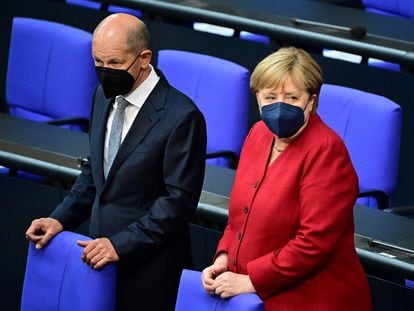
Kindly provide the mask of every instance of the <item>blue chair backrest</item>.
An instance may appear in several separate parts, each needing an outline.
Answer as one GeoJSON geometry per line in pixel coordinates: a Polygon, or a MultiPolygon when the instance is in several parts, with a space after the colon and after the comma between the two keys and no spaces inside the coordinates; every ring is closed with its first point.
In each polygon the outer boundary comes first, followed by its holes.
{"type": "Polygon", "coordinates": [[[10,110],[11,115],[37,121],[45,121],[73,117],[81,117],[89,120],[90,107],[94,89],[98,83],[91,54],[91,46],[92,34],[83,30],[53,22],[28,18],[15,17],[13,21],[7,74],[6,97],[10,110]]]}
{"type": "MultiPolygon", "coordinates": [[[[248,125],[249,103],[250,94],[249,87],[249,73],[247,69],[230,61],[215,57],[191,52],[172,50],[160,50],[158,56],[158,66],[163,72],[170,83],[193,100],[205,116],[207,127],[207,153],[228,150],[239,156],[243,141],[247,133],[248,125]]],[[[226,165],[219,159],[208,160],[209,164],[226,165]]]]}
{"type": "MultiPolygon", "coordinates": [[[[131,8],[112,4],[108,4],[107,11],[110,13],[125,13],[133,15],[139,18],[142,16],[142,12],[136,9],[131,8]]],[[[66,3],[74,5],[82,6],[87,8],[99,10],[102,8],[102,4],[103,3],[90,0],[66,0],[66,3]]]]}
{"type": "Polygon", "coordinates": [[[263,311],[264,309],[263,303],[257,294],[251,293],[234,296],[228,299],[224,299],[217,296],[210,296],[204,289],[201,282],[201,272],[197,271],[183,269],[181,278],[177,298],[175,311],[256,311],[263,311]]]}
{"type": "Polygon", "coordinates": [[[87,8],[100,10],[101,6],[102,6],[101,2],[99,2],[88,0],[66,0],[66,3],[74,5],[82,6],[87,8]]]}
{"type": "Polygon", "coordinates": [[[388,15],[392,15],[399,16],[407,18],[414,18],[414,4],[412,0],[361,0],[367,11],[388,15]]]}
{"type": "MultiPolygon", "coordinates": [[[[389,196],[394,192],[397,181],[400,145],[401,123],[401,107],[392,101],[384,97],[351,88],[335,85],[323,84],[320,95],[318,113],[325,122],[342,137],[347,147],[359,178],[360,191],[380,190],[389,196]]],[[[358,200],[358,203],[376,207],[376,202],[362,198],[358,200]]]]}
{"type": "Polygon", "coordinates": [[[32,242],[30,242],[23,287],[21,306],[21,311],[51,310],[66,311],[80,310],[101,311],[114,311],[116,299],[116,265],[110,264],[99,270],[95,270],[81,261],[82,248],[76,244],[76,240],[91,240],[88,237],[68,231],[63,231],[52,239],[43,249],[37,250],[32,242]]]}
{"type": "Polygon", "coordinates": [[[124,13],[132,15],[137,17],[140,18],[142,17],[142,12],[136,9],[131,8],[117,5],[109,5],[107,10],[108,10],[109,13],[124,13]]]}

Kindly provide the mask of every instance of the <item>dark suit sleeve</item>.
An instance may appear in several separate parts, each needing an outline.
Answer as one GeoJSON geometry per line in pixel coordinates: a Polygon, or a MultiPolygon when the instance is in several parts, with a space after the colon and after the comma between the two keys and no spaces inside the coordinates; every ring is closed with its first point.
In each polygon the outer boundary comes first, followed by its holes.
{"type": "Polygon", "coordinates": [[[79,226],[90,217],[91,208],[96,192],[95,187],[93,183],[89,157],[89,161],[83,165],[81,173],[72,187],[71,191],[57,207],[50,216],[58,220],[63,226],[65,230],[73,230],[79,226]]]}
{"type": "MultiPolygon", "coordinates": [[[[82,165],[81,172],[71,189],[71,191],[57,207],[52,213],[50,217],[57,219],[61,223],[65,230],[74,230],[90,217],[92,205],[95,197],[96,191],[92,176],[92,172],[90,162],[90,158],[88,157],[88,161],[82,165]]],[[[94,110],[96,94],[98,87],[94,91],[94,98],[92,101],[90,116],[90,126],[92,123],[93,117],[92,111],[94,110]]]]}
{"type": "Polygon", "coordinates": [[[183,230],[188,223],[197,206],[203,183],[205,166],[206,140],[206,126],[202,114],[197,110],[193,110],[181,118],[169,135],[166,145],[164,157],[162,165],[163,169],[162,176],[165,187],[165,191],[158,197],[144,215],[131,224],[122,231],[110,238],[121,260],[125,256],[132,253],[138,256],[144,256],[151,250],[160,246],[173,238],[177,238],[177,233],[183,230]]]}

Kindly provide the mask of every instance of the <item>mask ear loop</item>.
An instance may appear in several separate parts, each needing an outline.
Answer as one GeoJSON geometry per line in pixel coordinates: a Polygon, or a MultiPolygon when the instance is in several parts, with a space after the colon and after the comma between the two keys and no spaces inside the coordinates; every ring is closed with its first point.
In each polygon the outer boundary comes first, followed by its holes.
{"type": "MultiPolygon", "coordinates": [[[[138,54],[134,60],[126,70],[128,73],[129,71],[129,70],[141,55],[144,50],[141,50],[138,54]]],[[[141,75],[142,73],[142,69],[140,66],[140,70],[137,76],[134,80],[134,84],[136,82],[141,75]]]]}

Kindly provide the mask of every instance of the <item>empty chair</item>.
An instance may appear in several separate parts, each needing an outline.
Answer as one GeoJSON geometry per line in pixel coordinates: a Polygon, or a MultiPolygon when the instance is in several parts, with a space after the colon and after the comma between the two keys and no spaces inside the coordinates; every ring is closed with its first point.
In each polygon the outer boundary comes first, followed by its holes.
{"type": "Polygon", "coordinates": [[[48,21],[29,18],[15,17],[13,20],[7,73],[6,92],[6,98],[10,114],[18,117],[62,125],[67,124],[69,128],[87,130],[91,103],[94,89],[98,83],[91,54],[91,47],[92,33],[66,25],[48,21]]]}
{"type": "Polygon", "coordinates": [[[388,207],[389,198],[395,190],[398,174],[399,153],[400,149],[401,117],[401,107],[392,101],[384,97],[354,89],[335,85],[324,84],[320,93],[318,113],[325,122],[342,137],[348,149],[359,179],[360,192],[362,197],[358,199],[358,203],[383,209],[388,207]]]}
{"type": "Polygon", "coordinates": [[[163,72],[170,83],[193,100],[205,116],[207,127],[207,155],[209,163],[224,166],[235,167],[238,159],[242,144],[247,133],[249,106],[249,73],[247,69],[230,61],[207,55],[190,52],[174,50],[160,50],[158,56],[158,66],[163,72]]]}
{"type": "Polygon", "coordinates": [[[108,9],[107,9],[109,13],[124,13],[133,15],[139,18],[141,18],[142,14],[139,10],[127,7],[116,5],[110,5],[112,4],[108,5],[108,9]]]}
{"type": "Polygon", "coordinates": [[[368,11],[377,13],[381,14],[399,16],[406,18],[414,18],[414,6],[412,0],[362,0],[363,5],[365,6],[365,10],[368,11]]]}
{"type": "Polygon", "coordinates": [[[193,310],[202,311],[259,311],[264,310],[263,303],[257,294],[250,293],[246,294],[242,294],[226,299],[221,298],[218,296],[211,296],[205,292],[201,282],[201,271],[183,270],[180,281],[175,310],[178,311],[195,311],[193,310]]]}
{"type": "Polygon", "coordinates": [[[32,242],[30,242],[23,287],[21,306],[21,311],[51,310],[62,311],[82,310],[99,311],[106,311],[115,310],[116,294],[116,265],[110,264],[99,270],[95,270],[81,261],[81,255],[83,248],[76,244],[76,240],[89,240],[90,238],[73,232],[63,231],[52,239],[43,249],[37,250],[32,242]]]}
{"type": "MultiPolygon", "coordinates": [[[[397,16],[410,19],[414,18],[414,3],[410,0],[361,0],[364,6],[366,11],[384,15],[397,16]]],[[[387,62],[376,59],[369,59],[368,62],[369,65],[388,69],[398,71],[400,70],[400,65],[395,63],[387,62]]]]}
{"type": "Polygon", "coordinates": [[[82,6],[88,8],[95,9],[99,10],[100,9],[102,4],[99,2],[94,1],[90,0],[66,0],[66,3],[74,5],[82,6]]]}
{"type": "Polygon", "coordinates": [[[66,3],[81,6],[88,8],[99,10],[104,10],[107,8],[108,13],[125,13],[133,15],[139,18],[140,18],[142,14],[141,11],[127,7],[111,4],[103,4],[100,2],[98,2],[90,0],[66,0],[66,3]]]}
{"type": "Polygon", "coordinates": [[[239,37],[242,39],[258,42],[265,44],[270,44],[270,39],[268,36],[254,33],[249,32],[245,31],[241,31],[239,37]]]}

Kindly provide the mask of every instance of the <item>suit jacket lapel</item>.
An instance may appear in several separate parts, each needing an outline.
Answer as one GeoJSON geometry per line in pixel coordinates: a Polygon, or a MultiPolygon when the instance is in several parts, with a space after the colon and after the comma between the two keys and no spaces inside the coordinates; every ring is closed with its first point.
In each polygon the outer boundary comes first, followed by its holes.
{"type": "Polygon", "coordinates": [[[160,116],[159,111],[163,109],[165,104],[165,100],[169,86],[161,72],[157,72],[160,76],[160,80],[141,108],[130,129],[119,149],[106,180],[106,184],[110,181],[120,166],[133,151],[140,147],[138,146],[148,134],[148,133],[159,120],[160,116]]]}
{"type": "Polygon", "coordinates": [[[99,105],[99,107],[95,107],[95,112],[93,116],[93,126],[95,126],[93,129],[94,133],[95,133],[93,142],[91,139],[91,149],[96,150],[93,154],[96,158],[93,159],[93,163],[97,163],[98,167],[96,168],[95,181],[97,187],[100,188],[103,186],[105,179],[104,177],[103,166],[104,146],[107,120],[112,103],[112,99],[107,99],[103,96],[103,92],[101,92],[102,97],[95,101],[94,105],[99,105]]]}

